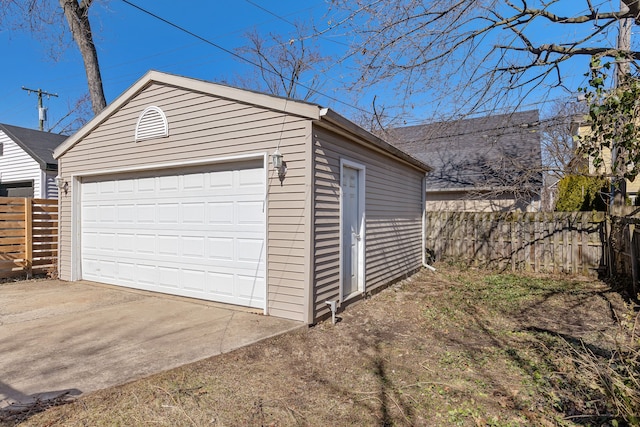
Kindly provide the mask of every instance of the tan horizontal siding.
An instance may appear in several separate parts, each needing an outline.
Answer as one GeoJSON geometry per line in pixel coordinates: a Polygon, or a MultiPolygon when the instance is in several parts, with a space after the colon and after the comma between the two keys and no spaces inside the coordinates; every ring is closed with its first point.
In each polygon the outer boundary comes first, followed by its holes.
{"type": "Polygon", "coordinates": [[[286,250],[291,248],[300,249],[304,249],[304,243],[298,240],[294,240],[280,239],[271,238],[270,243],[271,247],[275,249],[286,250]]]}
{"type": "MultiPolygon", "coordinates": [[[[283,135],[279,129],[274,128],[270,133],[251,133],[249,129],[244,129],[241,135],[222,135],[226,137],[219,139],[204,131],[192,134],[172,135],[168,138],[161,138],[133,143],[133,134],[120,138],[109,138],[110,145],[77,146],[64,156],[71,162],[77,160],[81,161],[88,155],[102,154],[114,157],[113,162],[121,163],[119,158],[130,156],[139,158],[140,154],[152,148],[157,153],[158,157],[178,155],[182,159],[189,159],[202,157],[202,153],[197,153],[198,149],[209,151],[214,145],[217,157],[245,152],[273,151],[279,140],[281,145],[287,142],[295,144],[304,134],[303,130],[296,128],[289,131],[285,129],[284,138],[279,137],[283,135]]],[[[293,146],[292,152],[288,152],[287,161],[294,161],[303,156],[301,152],[297,152],[293,146]]]]}
{"type": "MultiPolygon", "coordinates": [[[[270,314],[298,320],[303,320],[305,274],[304,259],[308,252],[305,248],[305,197],[310,197],[305,167],[307,157],[306,142],[312,129],[308,120],[248,104],[161,84],[154,83],[139,93],[115,112],[60,158],[61,174],[69,182],[72,175],[80,176],[102,170],[134,169],[151,165],[162,165],[247,154],[264,153],[271,154],[278,146],[287,163],[288,171],[282,187],[269,159],[268,190],[267,270],[268,310],[270,314]],[[169,137],[134,142],[135,126],[141,112],[150,105],[158,107],[165,113],[169,127],[169,137]]],[[[61,196],[61,222],[60,277],[67,280],[71,279],[71,199],[74,189],[70,188],[69,194],[61,196]]]]}
{"type": "Polygon", "coordinates": [[[302,230],[297,232],[277,231],[270,229],[274,227],[270,227],[268,233],[269,239],[277,243],[278,242],[292,243],[296,243],[300,241],[304,236],[302,230]]]}
{"type": "Polygon", "coordinates": [[[299,274],[289,273],[283,276],[282,272],[275,271],[271,272],[268,275],[269,278],[273,278],[278,279],[279,282],[277,286],[287,287],[292,288],[299,289],[299,282],[303,276],[299,274]]]}
{"type": "Polygon", "coordinates": [[[270,309],[269,314],[273,316],[285,318],[297,321],[304,321],[303,315],[298,309],[298,304],[287,304],[276,302],[270,309]]]}
{"type": "Polygon", "coordinates": [[[366,217],[365,234],[366,290],[372,290],[416,270],[421,264],[422,185],[423,174],[416,170],[386,155],[363,147],[323,128],[314,127],[314,206],[315,210],[313,251],[314,255],[314,316],[319,317],[329,312],[324,301],[339,299],[340,231],[340,158],[365,165],[365,213],[366,217]]]}

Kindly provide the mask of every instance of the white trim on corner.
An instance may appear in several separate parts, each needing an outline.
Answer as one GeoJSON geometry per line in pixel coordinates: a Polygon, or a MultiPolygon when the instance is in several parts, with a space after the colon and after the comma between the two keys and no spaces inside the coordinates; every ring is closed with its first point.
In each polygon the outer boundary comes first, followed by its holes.
{"type": "MultiPolygon", "coordinates": [[[[40,173],[39,182],[40,182],[39,195],[38,197],[42,199],[46,199],[48,198],[47,189],[47,176],[46,171],[40,169],[40,173]]],[[[35,193],[34,196],[35,198],[35,193]]]]}
{"type": "Polygon", "coordinates": [[[268,172],[269,160],[269,153],[264,151],[263,156],[264,180],[264,194],[263,211],[265,228],[264,243],[264,249],[265,253],[264,257],[265,265],[265,285],[264,306],[263,310],[264,315],[269,315],[268,305],[269,285],[269,253],[268,255],[269,242],[268,237],[269,233],[268,214],[268,207],[269,171],[268,172]]]}
{"type": "Polygon", "coordinates": [[[358,261],[358,293],[366,293],[366,279],[365,275],[366,269],[366,209],[365,200],[366,186],[366,165],[342,158],[340,158],[340,189],[339,238],[339,301],[342,303],[345,299],[349,299],[350,296],[345,297],[343,293],[343,274],[344,268],[343,263],[344,259],[343,252],[343,224],[342,220],[343,208],[342,179],[344,166],[358,170],[358,192],[359,196],[358,205],[358,214],[361,220],[360,229],[360,239],[358,245],[359,258],[358,261]]]}
{"type": "Polygon", "coordinates": [[[421,189],[422,193],[421,198],[422,219],[421,224],[421,259],[422,265],[426,265],[426,179],[426,175],[422,177],[421,189]]]}
{"type": "Polygon", "coordinates": [[[71,213],[72,211],[71,225],[71,281],[82,280],[81,259],[81,225],[81,220],[80,216],[81,212],[81,177],[79,176],[72,175],[71,180],[71,213]]]}

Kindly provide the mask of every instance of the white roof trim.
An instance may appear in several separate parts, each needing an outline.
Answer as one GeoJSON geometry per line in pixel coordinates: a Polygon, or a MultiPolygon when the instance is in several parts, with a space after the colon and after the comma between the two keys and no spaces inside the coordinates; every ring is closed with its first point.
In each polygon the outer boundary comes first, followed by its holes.
{"type": "Polygon", "coordinates": [[[169,135],[168,128],[168,123],[165,114],[159,107],[154,106],[146,107],[140,115],[136,124],[134,140],[137,142],[142,140],[166,137],[169,135]]]}
{"type": "Polygon", "coordinates": [[[191,78],[169,74],[152,70],[148,72],[112,102],[102,111],[54,150],[53,157],[57,159],[69,150],[83,138],[113,114],[122,106],[151,84],[155,82],[174,86],[241,102],[291,114],[315,120],[319,119],[320,106],[312,104],[274,96],[191,78]]]}
{"type": "Polygon", "coordinates": [[[432,168],[428,165],[420,160],[415,158],[367,131],[354,123],[336,113],[328,108],[320,109],[321,120],[317,121],[318,125],[322,126],[333,125],[351,135],[354,140],[370,148],[377,149],[403,161],[424,172],[431,172],[432,168]]]}

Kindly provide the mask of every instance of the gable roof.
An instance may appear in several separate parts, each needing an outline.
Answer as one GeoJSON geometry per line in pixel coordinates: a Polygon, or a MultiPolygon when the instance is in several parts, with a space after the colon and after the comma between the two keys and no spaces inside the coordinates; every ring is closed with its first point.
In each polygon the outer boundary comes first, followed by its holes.
{"type": "Polygon", "coordinates": [[[423,171],[430,171],[429,166],[370,133],[332,111],[312,103],[262,93],[197,79],[150,70],[97,115],[55,150],[53,156],[57,159],[65,153],[133,98],[149,86],[155,83],[169,85],[214,96],[244,103],[305,118],[326,126],[338,127],[356,139],[363,139],[374,148],[381,150],[423,171]]]}
{"type": "Polygon", "coordinates": [[[149,86],[155,83],[164,84],[228,99],[242,102],[313,119],[319,118],[320,106],[304,102],[265,94],[198,79],[185,77],[153,70],[150,70],[113,101],[102,111],[66,140],[64,144],[58,147],[54,152],[54,158],[58,158],[66,152],[133,98],[149,86]]]}
{"type": "Polygon", "coordinates": [[[431,165],[434,170],[427,178],[427,186],[428,190],[445,191],[492,190],[514,188],[538,192],[542,184],[541,153],[538,110],[529,111],[454,121],[396,128],[388,131],[388,139],[396,146],[418,159],[431,165]]]}
{"type": "Polygon", "coordinates": [[[10,125],[0,123],[0,129],[29,155],[38,162],[42,170],[57,171],[58,165],[53,155],[54,150],[68,138],[68,136],[10,125]]]}

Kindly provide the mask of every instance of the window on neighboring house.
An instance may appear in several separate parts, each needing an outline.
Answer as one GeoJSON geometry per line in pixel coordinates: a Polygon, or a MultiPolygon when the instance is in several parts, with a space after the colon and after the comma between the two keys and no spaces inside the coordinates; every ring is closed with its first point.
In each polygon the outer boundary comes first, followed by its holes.
{"type": "Polygon", "coordinates": [[[4,155],[3,154],[3,143],[0,143],[0,156],[4,155]]]}

